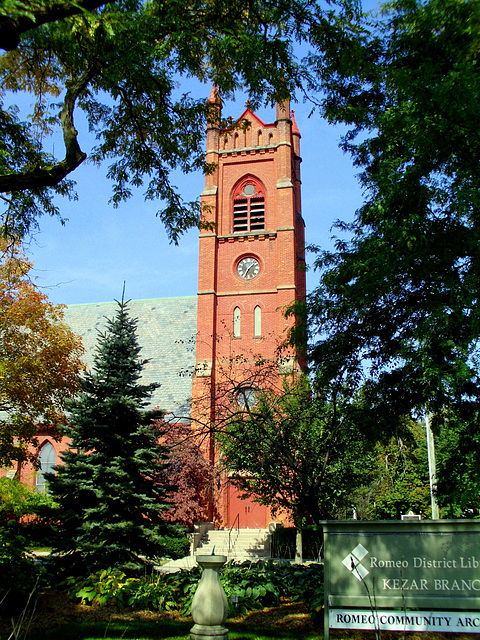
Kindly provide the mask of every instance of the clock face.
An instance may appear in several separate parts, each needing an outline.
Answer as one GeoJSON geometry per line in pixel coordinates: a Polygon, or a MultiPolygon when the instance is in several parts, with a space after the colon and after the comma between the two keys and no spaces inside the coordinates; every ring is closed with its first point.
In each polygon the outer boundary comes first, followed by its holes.
{"type": "Polygon", "coordinates": [[[255,278],[259,274],[260,268],[259,262],[255,258],[251,257],[248,257],[241,260],[238,265],[237,270],[238,275],[245,280],[249,280],[255,278]]]}

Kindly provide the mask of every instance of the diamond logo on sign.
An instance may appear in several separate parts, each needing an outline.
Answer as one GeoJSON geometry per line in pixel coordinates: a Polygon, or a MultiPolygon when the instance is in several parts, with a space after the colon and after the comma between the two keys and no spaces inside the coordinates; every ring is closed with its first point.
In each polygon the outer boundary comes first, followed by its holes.
{"type": "Polygon", "coordinates": [[[362,544],[358,544],[352,551],[352,552],[345,557],[342,563],[359,581],[363,581],[369,572],[361,563],[362,559],[369,553],[362,544]]]}

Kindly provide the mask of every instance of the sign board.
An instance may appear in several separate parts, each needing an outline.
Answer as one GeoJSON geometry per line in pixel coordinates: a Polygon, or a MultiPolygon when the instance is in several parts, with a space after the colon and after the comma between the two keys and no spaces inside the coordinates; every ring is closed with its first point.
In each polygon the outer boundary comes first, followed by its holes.
{"type": "Polygon", "coordinates": [[[420,520],[422,519],[420,514],[414,514],[411,510],[409,513],[401,515],[401,520],[420,520]]]}
{"type": "Polygon", "coordinates": [[[380,630],[418,632],[431,632],[480,633],[480,612],[463,612],[407,611],[359,610],[339,610],[329,609],[329,628],[334,628],[368,630],[380,630]]]}
{"type": "Polygon", "coordinates": [[[450,631],[455,632],[480,632],[480,521],[469,520],[441,521],[406,521],[332,521],[323,523],[325,548],[325,631],[328,638],[328,627],[337,628],[450,631]]]}

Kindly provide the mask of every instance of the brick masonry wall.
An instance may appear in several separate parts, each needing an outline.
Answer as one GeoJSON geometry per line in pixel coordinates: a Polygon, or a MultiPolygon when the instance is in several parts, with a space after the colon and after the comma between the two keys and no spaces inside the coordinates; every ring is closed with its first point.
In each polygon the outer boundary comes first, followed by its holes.
{"type": "MultiPolygon", "coordinates": [[[[204,398],[215,397],[215,390],[229,381],[232,387],[249,377],[256,355],[276,365],[279,345],[284,341],[291,320],[284,319],[284,308],[295,300],[305,297],[304,248],[304,226],[300,211],[299,148],[299,133],[293,135],[289,107],[288,103],[282,108],[277,106],[277,122],[267,125],[248,109],[239,118],[249,120],[251,128],[226,135],[214,127],[207,132],[207,159],[217,163],[217,169],[206,178],[202,204],[208,208],[205,217],[214,224],[214,229],[200,232],[199,286],[197,326],[197,359],[198,375],[194,376],[192,391],[192,418],[203,425],[209,420],[205,413],[209,411],[213,421],[220,409],[204,398]],[[239,182],[248,176],[261,183],[265,197],[265,230],[233,234],[233,196],[239,182]],[[243,280],[237,273],[238,262],[246,257],[255,257],[260,265],[260,273],[251,280],[243,280]],[[261,308],[261,336],[255,336],[254,313],[257,306],[261,308]],[[240,336],[234,336],[234,309],[240,308],[240,336]]],[[[216,497],[221,521],[230,526],[234,517],[229,501],[232,491],[228,487],[216,497]]],[[[248,525],[248,517],[244,514],[244,526],[258,526],[259,510],[255,508],[255,521],[248,525]]],[[[272,517],[267,508],[262,515],[264,527],[272,517]]]]}

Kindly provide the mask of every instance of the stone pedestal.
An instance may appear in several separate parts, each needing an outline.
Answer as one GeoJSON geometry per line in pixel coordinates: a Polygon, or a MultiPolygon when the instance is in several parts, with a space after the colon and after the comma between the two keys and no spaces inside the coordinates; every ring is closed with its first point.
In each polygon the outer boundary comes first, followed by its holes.
{"type": "Polygon", "coordinates": [[[207,640],[211,638],[218,640],[228,640],[228,630],[223,626],[228,614],[228,602],[218,573],[227,561],[227,556],[196,556],[197,563],[203,568],[202,576],[192,601],[191,612],[195,623],[190,632],[190,640],[207,640]]]}

